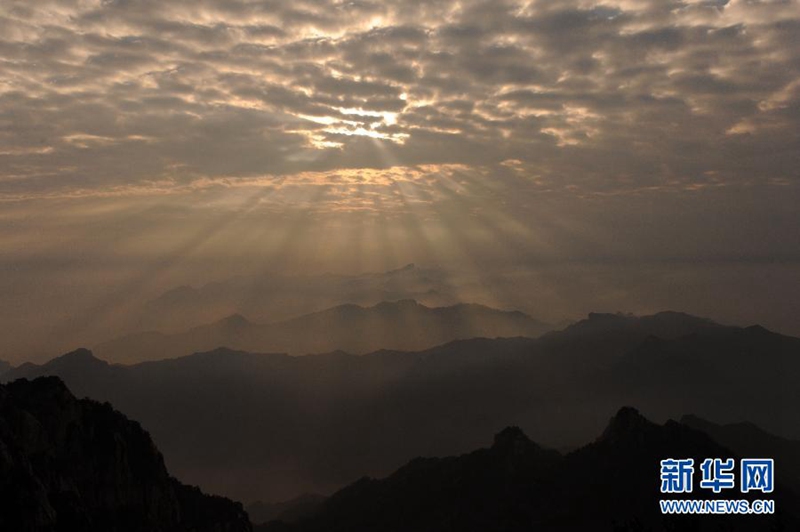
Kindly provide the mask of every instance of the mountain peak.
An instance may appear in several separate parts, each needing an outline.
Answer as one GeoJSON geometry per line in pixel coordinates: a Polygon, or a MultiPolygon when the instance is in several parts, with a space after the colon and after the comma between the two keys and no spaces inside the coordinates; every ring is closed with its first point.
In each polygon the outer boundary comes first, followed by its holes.
{"type": "Polygon", "coordinates": [[[635,318],[635,316],[631,314],[613,313],[590,312],[587,318],[589,321],[596,322],[600,322],[613,323],[620,322],[628,320],[635,318]]]}
{"type": "Polygon", "coordinates": [[[80,367],[106,365],[108,364],[106,362],[94,356],[93,352],[86,348],[79,348],[77,349],[55,358],[47,363],[48,366],[57,366],[61,367],[68,366],[75,366],[80,367]]]}
{"type": "Polygon", "coordinates": [[[61,378],[56,376],[42,376],[31,380],[25,379],[16,380],[7,384],[6,389],[21,398],[28,400],[35,399],[37,403],[42,402],[54,402],[60,405],[75,399],[61,378]]]}
{"type": "Polygon", "coordinates": [[[386,272],[386,274],[390,275],[392,274],[403,273],[415,270],[417,268],[416,267],[415,263],[409,263],[399,268],[386,272]]]}
{"type": "Polygon", "coordinates": [[[573,334],[589,335],[600,334],[621,334],[625,332],[655,336],[666,339],[673,339],[695,333],[701,333],[720,330],[725,327],[709,319],[695,316],[686,313],[674,311],[663,311],[655,314],[642,316],[626,313],[590,313],[587,318],[565,328],[562,332],[573,334]]]}
{"type": "Polygon", "coordinates": [[[246,317],[239,313],[234,313],[222,319],[220,322],[221,323],[227,326],[237,327],[241,327],[246,326],[252,324],[246,317]]]}
{"type": "Polygon", "coordinates": [[[94,360],[98,360],[88,348],[78,348],[59,357],[57,359],[66,360],[74,360],[79,361],[94,360]]]}
{"type": "Polygon", "coordinates": [[[538,447],[535,443],[531,441],[519,427],[515,426],[510,426],[495,435],[492,450],[505,454],[510,453],[516,455],[522,454],[526,451],[533,447],[538,447]]]}
{"type": "Polygon", "coordinates": [[[407,309],[423,307],[424,306],[419,303],[414,299],[399,299],[401,300],[389,301],[384,301],[377,304],[374,308],[381,309],[386,309],[407,308],[407,309]]]}
{"type": "Polygon", "coordinates": [[[771,332],[771,331],[760,325],[756,324],[757,325],[752,325],[745,328],[746,331],[753,334],[764,335],[770,335],[775,334],[771,332]]]}
{"type": "Polygon", "coordinates": [[[611,418],[608,425],[600,437],[600,440],[615,442],[629,437],[635,435],[639,435],[649,430],[655,425],[651,422],[641,415],[637,409],[629,406],[624,406],[611,418]]]}
{"type": "Polygon", "coordinates": [[[628,314],[590,312],[586,318],[573,323],[565,328],[562,332],[577,333],[581,334],[603,332],[613,329],[618,329],[636,321],[635,316],[628,314]]]}
{"type": "Polygon", "coordinates": [[[612,419],[611,418],[611,423],[619,422],[626,423],[637,423],[641,421],[648,421],[640,413],[635,407],[627,406],[622,406],[618,411],[612,419]]]}

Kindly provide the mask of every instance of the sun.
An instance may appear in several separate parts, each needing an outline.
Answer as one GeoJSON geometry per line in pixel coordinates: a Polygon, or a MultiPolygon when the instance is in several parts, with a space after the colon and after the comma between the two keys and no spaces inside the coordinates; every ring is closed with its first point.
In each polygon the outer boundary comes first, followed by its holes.
{"type": "Polygon", "coordinates": [[[398,123],[399,113],[358,108],[336,108],[340,116],[322,116],[298,115],[298,118],[326,127],[313,131],[300,130],[297,132],[307,136],[314,147],[323,149],[343,147],[343,142],[331,139],[331,137],[365,137],[402,144],[409,138],[409,134],[384,130],[388,126],[394,126],[398,123]]]}

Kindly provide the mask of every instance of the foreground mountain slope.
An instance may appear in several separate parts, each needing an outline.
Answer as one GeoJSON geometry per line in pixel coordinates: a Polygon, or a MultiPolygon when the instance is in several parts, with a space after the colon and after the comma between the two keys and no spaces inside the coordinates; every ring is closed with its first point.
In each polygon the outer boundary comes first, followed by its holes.
{"type": "Polygon", "coordinates": [[[0,530],[26,531],[79,532],[149,531],[154,532],[244,532],[250,530],[247,515],[239,504],[223,498],[205,495],[196,488],[183,485],[168,475],[163,459],[148,435],[138,424],[127,419],[109,405],[75,398],[57,377],[43,377],[33,381],[19,380],[0,387],[0,530]]]}
{"type": "MultiPolygon", "coordinates": [[[[492,447],[457,457],[415,459],[383,480],[365,478],[341,490],[328,499],[314,515],[290,526],[284,523],[273,523],[259,529],[264,531],[291,530],[299,532],[374,531],[395,532],[474,531],[521,532],[535,531],[710,530],[790,530],[799,525],[797,498],[779,485],[774,496],[779,513],[769,516],[714,516],[702,518],[689,516],[662,516],[657,501],[665,497],[659,493],[658,463],[666,456],[693,457],[697,463],[708,457],[734,457],[733,453],[702,433],[672,420],[661,426],[650,422],[633,409],[624,407],[612,419],[599,439],[567,455],[544,449],[531,441],[517,427],[505,429],[496,436],[492,447]]],[[[699,498],[715,498],[712,492],[704,492],[699,498]]],[[[733,498],[743,498],[737,492],[733,498]]]]}
{"type": "Polygon", "coordinates": [[[337,306],[327,310],[272,324],[255,324],[237,313],[212,324],[196,327],[182,333],[168,334],[153,331],[134,334],[98,345],[94,350],[102,359],[118,362],[134,362],[178,357],[222,347],[257,352],[283,352],[295,355],[343,350],[355,354],[363,354],[380,349],[421,350],[454,340],[478,337],[493,337],[538,336],[549,329],[546,325],[520,312],[499,310],[472,304],[461,304],[445,307],[428,307],[413,300],[403,300],[392,302],[384,302],[371,307],[363,307],[351,304],[337,306]]]}
{"type": "Polygon", "coordinates": [[[285,501],[305,492],[330,493],[361,475],[385,476],[414,456],[464,453],[481,445],[485,436],[509,425],[536,429],[541,443],[554,448],[576,447],[603,429],[609,413],[621,404],[634,404],[658,422],[690,412],[723,422],[746,419],[776,434],[800,439],[800,412],[791,405],[800,404],[800,340],[755,328],[724,327],[673,313],[662,313],[639,320],[615,315],[591,315],[578,329],[591,329],[591,335],[571,329],[537,339],[519,338],[462,340],[419,352],[380,351],[364,356],[336,353],[299,357],[220,350],[173,359],[127,366],[110,365],[84,350],[62,356],[42,366],[29,365],[12,370],[7,378],[59,374],[77,394],[107,401],[146,424],[174,472],[183,479],[239,500],[285,501]]]}

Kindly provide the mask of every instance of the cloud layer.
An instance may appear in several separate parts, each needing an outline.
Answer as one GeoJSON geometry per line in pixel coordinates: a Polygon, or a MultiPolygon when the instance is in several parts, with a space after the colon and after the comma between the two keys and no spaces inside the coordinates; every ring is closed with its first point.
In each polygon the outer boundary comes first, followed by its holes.
{"type": "Polygon", "coordinates": [[[500,1],[448,1],[220,0],[10,1],[0,11],[0,198],[9,199],[154,186],[159,189],[223,179],[279,179],[299,172],[448,164],[510,169],[543,190],[574,188],[583,193],[623,193],[645,189],[694,188],[749,184],[796,185],[800,148],[800,5],[792,0],[644,0],[536,2],[500,1]]]}

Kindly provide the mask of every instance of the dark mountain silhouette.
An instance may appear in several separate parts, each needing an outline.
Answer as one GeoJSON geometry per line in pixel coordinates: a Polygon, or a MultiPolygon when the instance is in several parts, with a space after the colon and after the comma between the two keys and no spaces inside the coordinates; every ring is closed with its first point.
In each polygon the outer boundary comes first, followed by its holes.
{"type": "Polygon", "coordinates": [[[283,352],[295,355],[343,350],[355,354],[362,354],[380,349],[421,350],[453,340],[480,337],[540,336],[549,327],[520,312],[502,311],[479,305],[467,304],[433,308],[422,305],[412,299],[392,302],[384,302],[367,308],[351,304],[339,306],[279,323],[269,324],[254,324],[238,313],[212,324],[193,328],[183,333],[167,334],[156,332],[137,333],[99,345],[95,349],[99,357],[116,362],[134,362],[176,357],[222,347],[261,352],[283,352]]]}
{"type": "Polygon", "coordinates": [[[670,311],[664,311],[653,315],[640,317],[629,314],[590,313],[587,319],[569,325],[561,332],[575,337],[584,336],[608,335],[618,333],[630,338],[635,337],[637,332],[645,337],[651,335],[663,338],[674,338],[701,331],[712,330],[718,330],[725,327],[709,319],[693,316],[685,313],[670,311]]]}
{"type": "MultiPolygon", "coordinates": [[[[632,531],[791,530],[800,525],[798,499],[779,485],[775,493],[777,514],[768,516],[666,516],[660,514],[658,463],[665,457],[693,457],[697,463],[708,457],[735,457],[734,453],[718,444],[702,432],[673,421],[661,426],[648,421],[632,408],[623,408],[611,420],[604,432],[596,441],[565,455],[545,449],[528,439],[519,428],[510,427],[497,434],[492,447],[456,457],[442,458],[417,458],[383,480],[364,478],[336,493],[323,503],[315,514],[290,526],[284,523],[274,523],[257,529],[265,531],[292,530],[298,532],[374,531],[397,532],[471,531],[526,532],[533,530],[558,531],[632,531]]],[[[704,491],[702,498],[714,498],[713,493],[704,491]]]]}
{"type": "Polygon", "coordinates": [[[579,358],[578,362],[592,368],[598,365],[603,365],[618,358],[620,354],[635,348],[642,344],[646,339],[653,337],[669,340],[692,334],[703,335],[737,329],[718,324],[706,318],[701,318],[678,312],[666,311],[652,315],[639,317],[628,314],[589,313],[588,318],[572,324],[562,330],[549,332],[542,336],[543,341],[553,343],[561,348],[574,353],[579,358]]]}
{"type": "Polygon", "coordinates": [[[800,441],[787,439],[767,432],[750,422],[742,422],[720,425],[693,415],[686,415],[681,418],[681,423],[706,433],[719,443],[731,449],[741,456],[762,457],[773,458],[778,467],[785,482],[791,486],[796,493],[800,493],[800,441]]]}
{"type": "Polygon", "coordinates": [[[609,371],[609,383],[623,394],[638,397],[638,405],[657,416],[673,416],[675,408],[724,423],[746,419],[771,432],[794,438],[800,438],[800,421],[797,410],[786,406],[800,403],[800,388],[793,382],[800,377],[800,339],[773,333],[759,326],[743,328],[727,328],[714,331],[700,331],[673,339],[664,339],[652,336],[624,355],[609,371]],[[672,398],[665,402],[664,397],[672,398]]]}
{"type": "Polygon", "coordinates": [[[45,377],[33,381],[19,380],[0,387],[0,530],[20,532],[34,531],[71,532],[151,531],[234,532],[251,530],[248,519],[240,504],[223,498],[205,495],[199,489],[183,485],[167,473],[162,456],[139,424],[129,420],[109,405],[75,398],[59,378],[45,377]]]}
{"type": "Polygon", "coordinates": [[[800,439],[800,411],[787,405],[800,404],[799,378],[800,340],[755,328],[724,327],[670,312],[638,319],[623,317],[604,330],[595,314],[578,327],[536,338],[466,339],[418,352],[378,351],[361,357],[340,352],[302,357],[250,353],[221,349],[175,359],[124,366],[108,364],[81,350],[39,366],[30,365],[12,370],[4,378],[59,374],[77,394],[108,401],[146,425],[174,471],[182,479],[240,500],[285,500],[304,492],[330,493],[360,475],[385,476],[415,455],[440,456],[466,452],[481,445],[483,436],[510,424],[537,431],[541,443],[553,448],[574,448],[603,429],[608,413],[621,404],[637,404],[649,417],[661,421],[689,412],[725,423],[746,418],[773,433],[800,439]],[[675,321],[697,325],[675,331],[675,321]]]}
{"type": "Polygon", "coordinates": [[[1,375],[12,369],[12,365],[8,362],[1,360],[0,361],[0,375],[1,375]]]}
{"type": "Polygon", "coordinates": [[[269,503],[258,501],[247,506],[247,511],[252,523],[257,524],[263,524],[272,521],[280,521],[286,523],[294,523],[315,513],[326,499],[326,497],[316,494],[304,494],[290,500],[276,503],[269,503]]]}

